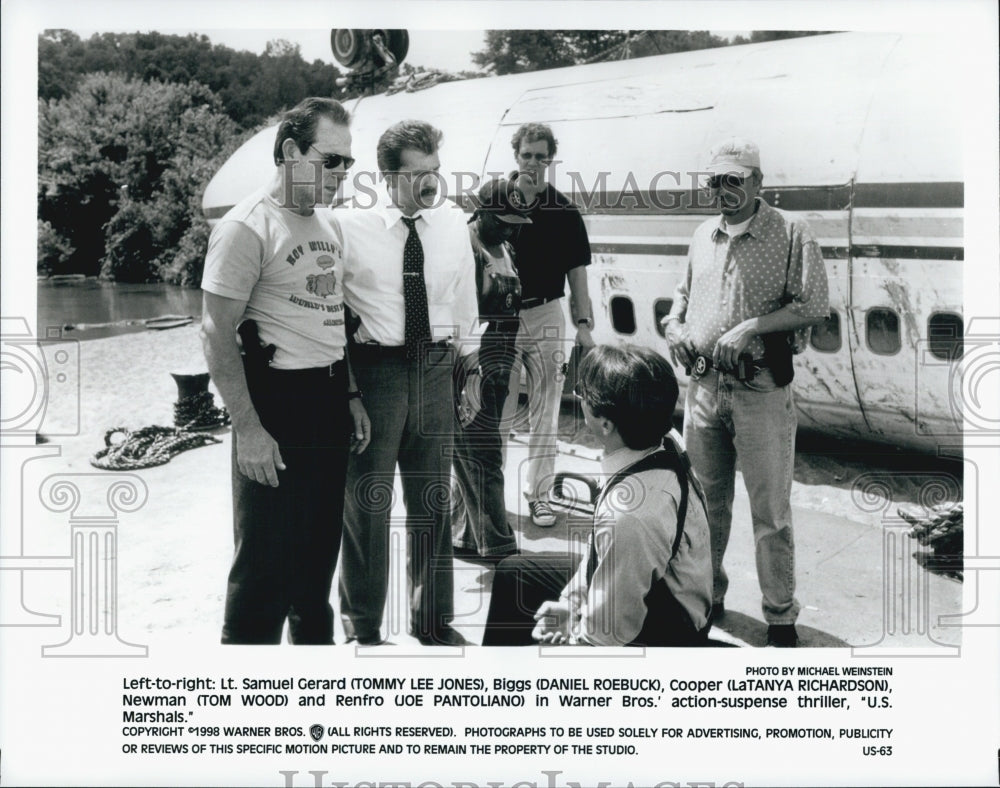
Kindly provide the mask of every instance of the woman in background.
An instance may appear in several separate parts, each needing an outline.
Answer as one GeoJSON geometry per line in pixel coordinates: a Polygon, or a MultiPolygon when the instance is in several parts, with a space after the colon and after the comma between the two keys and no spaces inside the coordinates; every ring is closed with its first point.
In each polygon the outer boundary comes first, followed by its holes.
{"type": "Polygon", "coordinates": [[[454,481],[452,491],[452,531],[455,556],[469,560],[495,561],[518,552],[512,528],[507,521],[504,490],[501,418],[515,355],[515,340],[519,324],[520,292],[513,251],[509,241],[520,225],[530,223],[523,210],[524,199],[511,181],[493,178],[482,186],[475,201],[476,209],[470,222],[470,234],[475,258],[480,321],[487,324],[478,352],[467,356],[457,368],[456,394],[459,426],[454,443],[454,481]]]}

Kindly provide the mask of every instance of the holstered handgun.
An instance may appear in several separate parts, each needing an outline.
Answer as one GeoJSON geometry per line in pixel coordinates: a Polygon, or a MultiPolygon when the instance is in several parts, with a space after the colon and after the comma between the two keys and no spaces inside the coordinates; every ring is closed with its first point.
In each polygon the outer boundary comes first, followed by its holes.
{"type": "Polygon", "coordinates": [[[346,335],[349,341],[354,341],[355,336],[361,325],[361,319],[351,308],[345,305],[344,307],[345,329],[346,335]]]}
{"type": "Polygon", "coordinates": [[[275,345],[271,344],[265,346],[261,344],[257,325],[254,320],[249,319],[242,322],[237,329],[238,334],[241,340],[243,351],[244,367],[248,380],[259,377],[269,366],[276,350],[275,345]]]}
{"type": "Polygon", "coordinates": [[[748,353],[743,353],[738,358],[737,379],[743,381],[752,380],[755,375],[757,370],[754,366],[752,354],[748,353]]]}
{"type": "Polygon", "coordinates": [[[792,343],[792,332],[784,331],[761,335],[764,346],[764,360],[766,365],[771,371],[776,386],[785,386],[793,380],[794,374],[792,343]]]}

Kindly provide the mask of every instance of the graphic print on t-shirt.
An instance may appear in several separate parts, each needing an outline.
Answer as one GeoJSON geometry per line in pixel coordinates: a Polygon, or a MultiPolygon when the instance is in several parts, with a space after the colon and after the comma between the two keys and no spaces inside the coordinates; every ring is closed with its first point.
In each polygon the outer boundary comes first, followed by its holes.
{"type": "Polygon", "coordinates": [[[336,286],[336,272],[331,272],[323,274],[311,274],[307,276],[307,291],[312,294],[325,298],[330,295],[334,295],[336,286]]]}
{"type": "MultiPolygon", "coordinates": [[[[325,298],[330,295],[334,295],[337,281],[335,271],[328,271],[330,272],[319,274],[311,274],[307,276],[307,292],[325,298]]],[[[332,256],[324,254],[317,258],[316,263],[323,270],[333,268],[335,261],[332,256]]],[[[337,250],[338,255],[341,253],[337,250]]]]}
{"type": "Polygon", "coordinates": [[[339,237],[325,217],[317,212],[305,217],[285,210],[265,193],[255,193],[233,208],[213,230],[206,259],[203,288],[223,297],[247,301],[243,317],[256,321],[261,344],[276,347],[271,366],[276,369],[302,369],[327,366],[343,357],[345,344],[342,264],[343,252],[339,237]]]}
{"type": "MultiPolygon", "coordinates": [[[[334,269],[337,259],[342,259],[342,251],[338,246],[326,240],[320,240],[298,245],[286,259],[289,264],[294,266],[299,262],[307,247],[310,252],[322,252],[312,261],[322,273],[307,273],[305,289],[307,293],[325,299],[329,296],[337,296],[337,275],[334,269]]],[[[291,300],[301,306],[313,308],[323,308],[318,305],[314,306],[293,297],[291,300]]]]}

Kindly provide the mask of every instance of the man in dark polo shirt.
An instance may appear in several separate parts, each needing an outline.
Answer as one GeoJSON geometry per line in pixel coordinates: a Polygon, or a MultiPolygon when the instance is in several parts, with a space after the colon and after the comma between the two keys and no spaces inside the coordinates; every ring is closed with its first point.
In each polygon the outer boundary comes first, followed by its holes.
{"type": "MultiPolygon", "coordinates": [[[[522,226],[513,243],[522,290],[521,325],[517,339],[518,354],[526,371],[529,397],[529,464],[524,492],[534,525],[545,527],[553,525],[556,519],[548,500],[554,471],[559,403],[562,389],[563,365],[568,359],[567,334],[562,302],[568,280],[570,291],[570,311],[576,332],[576,342],[586,348],[592,347],[593,314],[588,292],[586,267],[590,262],[590,249],[586,229],[579,211],[567,198],[546,181],[546,171],[557,151],[557,142],[550,128],[544,124],[531,123],[520,126],[511,140],[518,167],[517,184],[526,199],[531,224],[522,226]]],[[[512,390],[517,391],[517,378],[512,378],[512,390]]]]}

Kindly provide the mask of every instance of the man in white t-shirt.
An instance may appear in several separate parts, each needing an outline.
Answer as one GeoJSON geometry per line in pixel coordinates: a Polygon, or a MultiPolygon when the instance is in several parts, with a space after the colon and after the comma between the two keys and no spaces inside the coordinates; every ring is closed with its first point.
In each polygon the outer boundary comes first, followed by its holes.
{"type": "Polygon", "coordinates": [[[370,427],[347,364],[342,278],[343,246],[320,204],[331,203],[352,162],[348,112],[335,100],[309,97],[287,113],[279,126],[274,149],[275,173],[269,185],[238,203],[219,221],[210,238],[202,284],[204,295],[202,340],[210,373],[231,414],[233,427],[232,475],[235,554],[228,582],[222,642],[256,644],[278,643],[287,617],[291,642],[298,644],[332,644],[333,614],[329,599],[341,538],[346,470],[350,443],[358,453],[368,444],[370,427]],[[242,360],[236,333],[243,337],[242,360]]]}

